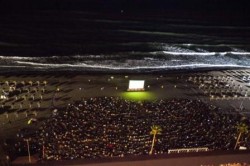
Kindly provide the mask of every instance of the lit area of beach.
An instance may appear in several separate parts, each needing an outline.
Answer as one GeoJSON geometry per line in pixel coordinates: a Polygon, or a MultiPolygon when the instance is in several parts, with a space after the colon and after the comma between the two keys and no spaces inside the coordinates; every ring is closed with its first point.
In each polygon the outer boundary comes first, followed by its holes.
{"type": "MultiPolygon", "coordinates": [[[[52,75],[46,74],[42,75],[4,75],[0,76],[1,89],[0,110],[0,139],[2,146],[1,154],[5,154],[4,150],[11,143],[16,140],[20,139],[20,132],[24,132],[29,129],[33,131],[38,131],[51,116],[55,116],[69,107],[76,110],[81,109],[81,104],[75,105],[73,103],[83,103],[83,110],[88,110],[88,103],[100,100],[99,104],[110,103],[116,105],[116,103],[131,102],[136,101],[136,104],[132,104],[128,107],[141,107],[140,103],[147,102],[156,104],[145,108],[158,107],[157,102],[174,102],[181,103],[188,108],[189,103],[193,102],[201,108],[203,104],[210,109],[219,111],[224,114],[239,116],[249,119],[250,111],[250,70],[234,70],[214,71],[208,72],[161,74],[128,74],[124,75],[118,74],[107,74],[103,75],[99,74],[90,75],[86,74],[80,75],[52,75]],[[128,91],[129,80],[145,80],[144,90],[139,91],[128,91]]],[[[150,146],[150,140],[146,137],[147,142],[145,146],[150,146]]],[[[163,150],[160,150],[154,154],[167,153],[163,150]]],[[[110,152],[105,152],[103,156],[107,157],[110,156],[110,152]]],[[[131,112],[126,116],[126,112],[122,112],[125,117],[131,116],[131,112]]],[[[150,110],[145,110],[142,115],[146,113],[151,113],[150,110]]],[[[109,143],[109,149],[113,148],[111,143],[109,143]]],[[[177,115],[170,115],[178,119],[177,115]]],[[[118,156],[123,157],[121,152],[118,156]]],[[[168,127],[162,126],[164,130],[168,127]]],[[[19,158],[16,155],[14,159],[19,158]]],[[[181,109],[178,105],[176,108],[181,109]]],[[[118,140],[118,144],[122,144],[118,140]]],[[[120,115],[116,112],[117,116],[120,115]]]]}

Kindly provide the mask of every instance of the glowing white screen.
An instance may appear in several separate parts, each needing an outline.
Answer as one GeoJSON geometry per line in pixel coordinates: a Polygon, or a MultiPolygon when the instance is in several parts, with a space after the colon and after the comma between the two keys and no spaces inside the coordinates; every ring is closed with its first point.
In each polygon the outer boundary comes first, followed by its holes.
{"type": "Polygon", "coordinates": [[[144,89],[144,85],[145,81],[143,80],[130,80],[129,83],[129,88],[127,89],[144,89]]]}

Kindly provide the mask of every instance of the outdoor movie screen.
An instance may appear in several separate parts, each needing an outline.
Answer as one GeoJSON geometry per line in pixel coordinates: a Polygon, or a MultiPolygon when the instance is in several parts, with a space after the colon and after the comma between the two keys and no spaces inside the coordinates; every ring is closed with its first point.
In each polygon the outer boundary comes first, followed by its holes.
{"type": "Polygon", "coordinates": [[[128,91],[129,89],[130,91],[133,90],[144,90],[144,86],[145,82],[144,80],[130,80],[129,83],[128,91]]]}

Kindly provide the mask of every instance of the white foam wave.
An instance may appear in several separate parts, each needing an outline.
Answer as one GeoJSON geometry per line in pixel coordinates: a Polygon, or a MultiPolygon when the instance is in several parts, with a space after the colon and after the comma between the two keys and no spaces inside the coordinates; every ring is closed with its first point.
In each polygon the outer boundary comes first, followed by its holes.
{"type": "Polygon", "coordinates": [[[233,52],[228,52],[235,55],[250,55],[250,52],[237,52],[231,51],[233,52]]]}
{"type": "Polygon", "coordinates": [[[0,60],[7,60],[19,63],[27,63],[24,61],[35,62],[39,62],[42,60],[44,61],[52,59],[57,59],[61,60],[66,59],[76,59],[82,60],[89,59],[99,59],[118,58],[124,56],[128,56],[131,54],[136,54],[155,55],[164,53],[165,54],[179,56],[177,55],[196,56],[204,56],[225,55],[229,54],[236,55],[241,55],[250,56],[250,52],[243,52],[245,51],[240,52],[236,51],[220,52],[195,52],[190,50],[184,49],[177,49],[170,47],[169,50],[174,50],[172,51],[164,51],[144,52],[131,52],[114,54],[106,55],[85,55],[65,56],[61,56],[41,57],[28,57],[8,56],[0,56],[0,60]]]}
{"type": "MultiPolygon", "coordinates": [[[[231,47],[229,48],[234,47],[240,47],[244,46],[247,47],[245,46],[249,47],[249,45],[245,44],[205,44],[189,43],[184,43],[182,44],[172,44],[176,46],[177,46],[181,45],[180,46],[192,47],[190,46],[195,47],[231,47]]],[[[238,50],[239,52],[239,49],[238,50]]]]}
{"type": "Polygon", "coordinates": [[[239,65],[233,64],[222,64],[224,65],[218,64],[208,64],[202,63],[184,64],[176,65],[168,66],[170,65],[151,66],[126,66],[108,65],[97,64],[93,65],[84,63],[70,64],[46,64],[42,63],[26,62],[17,62],[20,64],[24,64],[33,66],[41,68],[63,68],[67,67],[78,68],[90,68],[99,69],[118,70],[128,70],[153,69],[180,69],[191,68],[189,69],[196,68],[210,68],[214,67],[219,68],[228,68],[232,67],[236,68],[250,68],[250,66],[239,65]]]}
{"type": "Polygon", "coordinates": [[[28,66],[13,66],[5,65],[1,65],[0,68],[26,68],[28,66]]]}
{"type": "Polygon", "coordinates": [[[215,52],[177,52],[163,51],[163,53],[173,55],[190,55],[188,56],[194,55],[195,56],[200,55],[204,56],[211,55],[209,56],[214,55],[218,54],[215,52]]]}
{"type": "Polygon", "coordinates": [[[238,50],[226,52],[194,52],[184,49],[178,49],[177,51],[175,47],[169,47],[174,51],[166,51],[144,52],[137,52],[119,53],[115,55],[86,55],[64,56],[40,57],[22,57],[0,56],[0,68],[19,68],[49,70],[54,70],[52,69],[61,70],[83,70],[87,69],[94,70],[133,70],[176,69],[206,68],[240,68],[238,67],[246,68],[250,68],[250,63],[249,58],[250,52],[244,52],[244,50],[238,50]],[[122,56],[126,56],[124,59],[120,60],[122,56]],[[140,56],[133,56],[138,54],[140,56]],[[141,56],[140,60],[137,58],[141,56]],[[226,56],[227,54],[232,56],[226,56]],[[233,55],[236,55],[235,59],[233,55]],[[236,56],[241,54],[242,56],[236,56]]]}
{"type": "Polygon", "coordinates": [[[33,60],[38,58],[40,57],[26,57],[12,56],[0,56],[0,59],[11,60],[33,60]]]}
{"type": "Polygon", "coordinates": [[[83,65],[67,64],[54,64],[44,63],[32,62],[20,61],[16,61],[17,64],[20,64],[32,66],[43,67],[41,66],[47,67],[51,67],[55,68],[60,67],[86,67],[83,65]]]}
{"type": "Polygon", "coordinates": [[[201,56],[205,56],[220,55],[232,54],[235,55],[250,55],[250,52],[236,52],[232,51],[226,52],[175,52],[167,51],[163,51],[163,53],[173,55],[186,55],[193,56],[191,55],[195,56],[199,55],[201,56]]]}
{"type": "Polygon", "coordinates": [[[117,30],[118,32],[122,32],[134,34],[138,34],[151,35],[160,35],[169,36],[173,36],[177,37],[175,36],[182,37],[191,36],[195,37],[193,36],[202,37],[209,37],[206,35],[195,34],[181,33],[170,32],[158,31],[152,31],[134,30],[120,29],[122,30],[117,30]]]}
{"type": "Polygon", "coordinates": [[[205,29],[227,29],[234,30],[232,29],[243,30],[249,30],[250,28],[249,26],[219,26],[203,25],[197,25],[191,24],[193,25],[187,24],[169,24],[169,26],[176,27],[181,27],[190,28],[205,29]]]}

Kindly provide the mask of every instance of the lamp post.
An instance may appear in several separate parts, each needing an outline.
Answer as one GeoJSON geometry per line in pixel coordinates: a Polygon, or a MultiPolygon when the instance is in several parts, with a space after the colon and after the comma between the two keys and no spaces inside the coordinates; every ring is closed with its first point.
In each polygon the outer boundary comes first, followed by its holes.
{"type": "Polygon", "coordinates": [[[28,156],[29,163],[31,163],[31,159],[30,152],[29,144],[30,138],[29,139],[25,139],[23,140],[27,142],[28,156]]]}
{"type": "Polygon", "coordinates": [[[43,151],[42,149],[43,159],[45,159],[45,146],[43,144],[43,151]]]}

